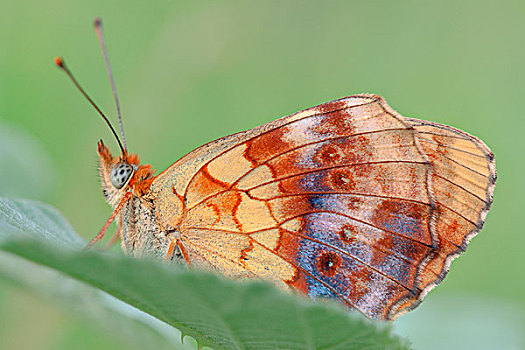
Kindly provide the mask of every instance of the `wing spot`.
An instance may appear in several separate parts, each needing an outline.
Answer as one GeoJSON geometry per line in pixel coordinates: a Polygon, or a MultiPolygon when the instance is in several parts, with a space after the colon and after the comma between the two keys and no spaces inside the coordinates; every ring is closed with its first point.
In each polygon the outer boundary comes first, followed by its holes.
{"type": "Polygon", "coordinates": [[[320,272],[326,276],[331,277],[336,273],[337,269],[341,266],[342,258],[333,252],[323,252],[319,257],[317,262],[317,266],[320,272]]]}
{"type": "Polygon", "coordinates": [[[340,169],[333,172],[330,177],[330,184],[333,188],[341,190],[346,191],[354,189],[356,185],[353,176],[350,172],[340,169]]]}
{"type": "Polygon", "coordinates": [[[315,163],[319,164],[321,166],[329,164],[335,164],[339,159],[340,161],[341,156],[339,153],[338,149],[330,145],[321,148],[314,157],[315,163]]]}
{"type": "Polygon", "coordinates": [[[359,208],[363,201],[363,199],[357,197],[353,197],[348,199],[348,210],[353,211],[357,210],[359,208]]]}
{"type": "Polygon", "coordinates": [[[359,234],[359,230],[356,226],[349,224],[347,224],[343,226],[339,232],[339,236],[340,236],[342,241],[348,244],[350,244],[354,242],[359,234]]]}

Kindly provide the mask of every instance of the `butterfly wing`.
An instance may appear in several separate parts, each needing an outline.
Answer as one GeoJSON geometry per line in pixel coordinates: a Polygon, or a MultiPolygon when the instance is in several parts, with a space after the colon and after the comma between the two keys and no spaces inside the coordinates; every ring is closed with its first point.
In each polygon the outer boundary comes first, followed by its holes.
{"type": "MultiPolygon", "coordinates": [[[[164,229],[178,231],[192,263],[216,269],[231,277],[257,277],[297,289],[314,298],[325,297],[335,298],[373,318],[392,319],[417,304],[431,288],[442,280],[451,260],[463,250],[484,217],[491,194],[491,160],[485,159],[485,176],[470,180],[470,171],[460,166],[464,160],[473,161],[465,151],[475,147],[481,155],[490,151],[478,140],[454,129],[435,124],[404,118],[391,109],[382,98],[372,95],[358,95],[326,103],[247,131],[220,139],[193,151],[162,173],[152,185],[152,193],[156,199],[157,217],[164,229]],[[476,196],[464,191],[463,182],[475,182],[476,196]],[[486,200],[472,205],[473,198],[486,200]],[[482,186],[485,196],[477,196],[482,186]],[[471,228],[469,219],[476,224],[471,228]]],[[[484,164],[476,158],[477,166],[484,164]]]]}

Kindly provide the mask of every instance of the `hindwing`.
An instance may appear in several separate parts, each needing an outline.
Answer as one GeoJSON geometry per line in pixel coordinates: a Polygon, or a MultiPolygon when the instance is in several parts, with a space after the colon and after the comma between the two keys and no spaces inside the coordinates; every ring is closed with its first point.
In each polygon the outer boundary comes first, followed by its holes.
{"type": "Polygon", "coordinates": [[[219,270],[230,277],[254,277],[272,281],[284,287],[292,287],[314,298],[333,297],[375,319],[393,319],[417,305],[430,289],[443,279],[452,259],[464,251],[469,240],[482,226],[491,201],[495,178],[494,160],[491,152],[481,141],[465,133],[447,126],[403,117],[391,109],[381,97],[373,95],[357,95],[326,103],[247,131],[222,138],[195,150],[161,173],[152,186],[157,219],[164,229],[178,231],[192,264],[219,270]]]}

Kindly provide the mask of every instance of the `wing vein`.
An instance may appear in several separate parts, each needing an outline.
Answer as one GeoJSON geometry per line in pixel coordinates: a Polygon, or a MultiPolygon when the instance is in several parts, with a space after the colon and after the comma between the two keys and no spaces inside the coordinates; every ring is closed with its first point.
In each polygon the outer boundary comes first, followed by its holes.
{"type": "Polygon", "coordinates": [[[398,163],[405,164],[421,164],[425,165],[428,164],[424,161],[378,161],[376,162],[366,162],[349,164],[341,165],[337,165],[310,170],[290,175],[279,178],[263,183],[257,185],[244,190],[246,191],[250,191],[257,188],[276,182],[289,179],[295,177],[320,172],[322,171],[336,169],[349,167],[365,165],[388,164],[398,163]]]}
{"type": "MultiPolygon", "coordinates": [[[[439,175],[435,174],[435,176],[440,178],[445,181],[461,189],[467,193],[473,196],[481,201],[481,202],[486,203],[487,203],[487,200],[485,199],[480,198],[479,196],[474,193],[470,191],[464,187],[450,180],[439,175]]],[[[464,203],[462,204],[466,204],[468,203],[464,203]]]]}
{"type": "Polygon", "coordinates": [[[284,198],[299,196],[324,195],[342,195],[355,196],[377,198],[398,200],[413,203],[425,205],[431,207],[429,203],[411,199],[398,197],[368,194],[355,193],[351,192],[333,191],[320,191],[318,192],[309,192],[293,193],[282,195],[277,196],[265,199],[261,199],[254,196],[251,196],[259,200],[269,201],[277,199],[284,198]]]}
{"type": "MultiPolygon", "coordinates": [[[[487,157],[484,155],[476,154],[466,150],[458,148],[448,145],[441,143],[439,143],[433,140],[421,137],[418,137],[418,140],[429,143],[434,144],[439,146],[443,146],[449,149],[456,150],[454,151],[462,152],[471,156],[477,157],[480,158],[484,159],[487,157]]],[[[418,133],[422,133],[423,132],[417,131],[418,133]]]]}
{"type": "MultiPolygon", "coordinates": [[[[186,239],[185,238],[184,242],[206,251],[214,255],[216,255],[241,267],[252,275],[256,277],[260,277],[258,275],[248,269],[242,264],[239,262],[235,261],[232,259],[228,258],[216,251],[213,251],[209,249],[202,245],[198,244],[193,241],[186,239]]],[[[210,265],[215,265],[205,257],[204,256],[199,254],[199,255],[210,263],[210,265]]]]}

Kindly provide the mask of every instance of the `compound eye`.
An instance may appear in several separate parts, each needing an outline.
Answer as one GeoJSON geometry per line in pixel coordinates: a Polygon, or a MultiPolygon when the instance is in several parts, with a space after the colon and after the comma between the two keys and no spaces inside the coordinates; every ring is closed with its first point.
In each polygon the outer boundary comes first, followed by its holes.
{"type": "Polygon", "coordinates": [[[111,171],[110,178],[112,183],[115,188],[120,189],[126,184],[130,177],[133,172],[133,170],[132,166],[126,163],[120,163],[116,165],[115,165],[111,171]]]}

